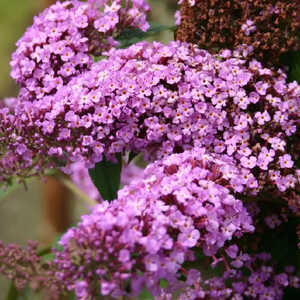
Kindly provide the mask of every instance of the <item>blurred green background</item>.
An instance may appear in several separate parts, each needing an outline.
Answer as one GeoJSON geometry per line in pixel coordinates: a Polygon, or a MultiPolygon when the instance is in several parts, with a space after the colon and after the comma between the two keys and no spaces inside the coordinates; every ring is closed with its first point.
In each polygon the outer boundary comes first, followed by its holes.
{"type": "Polygon", "coordinates": [[[0,98],[10,96],[14,96],[18,93],[15,85],[13,81],[9,76],[9,64],[10,56],[12,52],[15,48],[15,43],[19,37],[23,34],[25,28],[32,23],[32,19],[33,15],[37,13],[43,6],[43,0],[0,0],[0,66],[1,64],[0,73],[0,98]]]}
{"type": "MultiPolygon", "coordinates": [[[[54,235],[49,226],[44,219],[45,210],[43,201],[44,187],[42,181],[32,180],[28,186],[28,191],[25,191],[23,187],[19,187],[3,199],[0,199],[0,239],[5,243],[18,243],[24,245],[28,239],[37,240],[44,242],[49,239],[49,235],[54,235]]],[[[33,16],[46,7],[50,0],[0,0],[0,99],[17,96],[19,90],[9,75],[10,69],[9,63],[11,54],[15,49],[15,43],[21,37],[25,30],[32,22],[33,16]]],[[[173,17],[176,6],[176,0],[153,0],[149,2],[152,8],[151,21],[165,25],[172,26],[174,22],[173,17]]],[[[87,211],[86,207],[76,196],[72,196],[71,202],[72,210],[72,224],[76,223],[80,215],[87,211]]],[[[9,282],[0,275],[0,300],[4,300],[7,294],[9,282]]],[[[166,42],[173,39],[173,33],[169,31],[165,31],[154,39],[166,42]]],[[[44,299],[44,297],[35,297],[31,295],[28,299],[32,300],[37,299],[44,299]]]]}

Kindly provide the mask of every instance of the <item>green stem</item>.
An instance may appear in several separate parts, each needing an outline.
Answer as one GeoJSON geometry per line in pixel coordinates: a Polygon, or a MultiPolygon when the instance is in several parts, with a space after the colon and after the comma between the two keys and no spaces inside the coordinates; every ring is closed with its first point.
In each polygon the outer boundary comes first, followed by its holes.
{"type": "Polygon", "coordinates": [[[19,296],[19,292],[15,286],[13,282],[11,282],[8,293],[6,297],[6,300],[17,300],[19,296]]]}

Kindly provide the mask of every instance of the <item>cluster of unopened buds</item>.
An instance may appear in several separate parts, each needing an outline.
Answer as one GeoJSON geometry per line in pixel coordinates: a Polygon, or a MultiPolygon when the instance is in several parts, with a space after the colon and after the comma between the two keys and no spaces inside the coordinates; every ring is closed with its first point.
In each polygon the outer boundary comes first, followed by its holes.
{"type": "MultiPolygon", "coordinates": [[[[300,85],[295,81],[289,82],[285,73],[262,63],[253,57],[257,51],[254,44],[239,45],[233,50],[222,49],[212,53],[193,44],[175,40],[166,45],[158,42],[139,42],[125,49],[117,49],[117,38],[124,28],[138,28],[145,32],[149,26],[145,18],[150,6],[142,0],[121,1],[89,0],[84,2],[75,0],[56,3],[34,19],[34,23],[19,41],[11,60],[12,76],[20,86],[18,98],[8,99],[0,109],[0,186],[7,186],[17,177],[21,180],[37,175],[43,175],[48,169],[57,168],[69,173],[73,181],[92,199],[99,203],[59,240],[60,247],[52,249],[54,259],[46,265],[37,254],[24,258],[36,245],[23,250],[17,246],[0,244],[0,271],[22,288],[31,281],[39,288],[45,286],[58,296],[72,290],[80,300],[93,299],[101,294],[117,298],[124,295],[137,297],[145,287],[158,300],[171,299],[174,292],[180,300],[197,299],[282,299],[285,287],[300,288],[299,280],[292,266],[276,266],[269,253],[260,250],[259,241],[263,240],[263,232],[266,227],[275,231],[283,224],[287,223],[290,215],[300,215],[299,179],[300,173],[297,167],[299,152],[300,85]],[[131,155],[140,153],[149,164],[145,170],[131,163],[122,169],[121,182],[124,186],[112,202],[103,201],[99,192],[90,179],[88,171],[104,161],[116,162],[116,156],[120,155],[123,161],[131,155]],[[222,268],[211,276],[200,274],[201,267],[222,268]],[[263,206],[274,204],[280,207],[265,212],[263,206]],[[247,244],[249,236],[257,236],[253,247],[247,244]],[[163,279],[169,283],[167,288],[160,287],[163,279]],[[97,56],[101,61],[93,62],[97,56]]],[[[240,27],[247,38],[257,30],[256,23],[247,19],[240,27]]],[[[189,7],[197,7],[198,1],[188,1],[189,7]]]]}

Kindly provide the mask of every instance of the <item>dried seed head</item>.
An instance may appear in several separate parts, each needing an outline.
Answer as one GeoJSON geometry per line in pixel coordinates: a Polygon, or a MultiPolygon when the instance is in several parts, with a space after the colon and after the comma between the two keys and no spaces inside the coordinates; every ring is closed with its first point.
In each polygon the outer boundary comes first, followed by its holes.
{"type": "Polygon", "coordinates": [[[234,0],[229,1],[219,0],[196,0],[192,7],[187,0],[183,0],[180,9],[181,21],[176,33],[176,39],[197,44],[202,48],[218,51],[220,49],[227,48],[231,49],[243,44],[246,44],[254,48],[252,55],[262,61],[268,66],[272,66],[279,63],[279,58],[281,54],[287,51],[298,51],[300,47],[300,0],[291,1],[287,0],[268,0],[264,1],[234,0]]]}

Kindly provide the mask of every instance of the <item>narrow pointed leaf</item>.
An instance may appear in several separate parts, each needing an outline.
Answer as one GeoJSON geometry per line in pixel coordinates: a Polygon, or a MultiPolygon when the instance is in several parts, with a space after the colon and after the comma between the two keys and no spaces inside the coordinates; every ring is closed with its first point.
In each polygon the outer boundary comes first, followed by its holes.
{"type": "Polygon", "coordinates": [[[132,151],[129,153],[128,162],[127,161],[128,164],[139,154],[132,151]]]}
{"type": "Polygon", "coordinates": [[[114,163],[105,159],[105,158],[99,163],[97,163],[93,169],[89,169],[89,174],[94,184],[97,188],[100,194],[104,200],[113,201],[117,196],[117,192],[119,188],[120,184],[120,180],[122,164],[121,159],[121,154],[117,154],[117,163],[114,163]]]}

